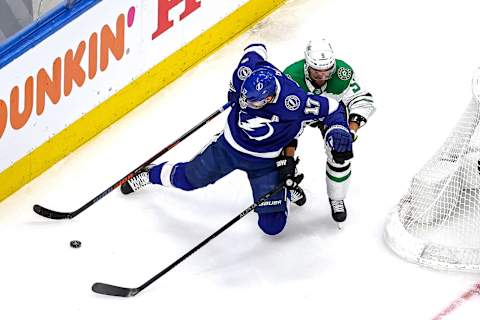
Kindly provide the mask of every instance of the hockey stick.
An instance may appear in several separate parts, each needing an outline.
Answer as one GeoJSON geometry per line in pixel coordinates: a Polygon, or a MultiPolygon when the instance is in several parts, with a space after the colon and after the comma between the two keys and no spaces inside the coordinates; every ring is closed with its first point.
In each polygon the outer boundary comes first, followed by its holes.
{"type": "Polygon", "coordinates": [[[34,212],[42,216],[47,218],[60,220],[61,219],[71,219],[79,214],[104,197],[112,191],[126,182],[135,175],[138,171],[158,158],[167,152],[207,123],[231,106],[231,102],[228,102],[188,131],[176,140],[166,147],[121,179],[81,207],[74,211],[70,212],[62,212],[51,210],[36,204],[33,207],[34,212]]]}
{"type": "Polygon", "coordinates": [[[136,295],[168,272],[210,241],[226,230],[243,217],[252,211],[262,203],[276,193],[280,191],[284,188],[283,184],[277,186],[271,191],[264,195],[257,201],[255,202],[226,224],[200,243],[149,280],[140,286],[135,288],[126,288],[103,283],[97,283],[93,284],[92,289],[96,293],[110,296],[129,297],[136,295]]]}

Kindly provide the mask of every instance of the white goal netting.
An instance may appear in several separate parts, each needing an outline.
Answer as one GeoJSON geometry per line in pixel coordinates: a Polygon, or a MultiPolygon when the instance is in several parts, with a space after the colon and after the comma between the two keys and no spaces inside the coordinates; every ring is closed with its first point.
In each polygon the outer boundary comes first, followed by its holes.
{"type": "Polygon", "coordinates": [[[385,239],[388,245],[400,256],[415,263],[438,269],[446,269],[472,271],[480,272],[480,69],[477,69],[472,82],[473,97],[468,107],[444,144],[437,152],[412,179],[408,192],[389,214],[385,229],[385,239]]]}

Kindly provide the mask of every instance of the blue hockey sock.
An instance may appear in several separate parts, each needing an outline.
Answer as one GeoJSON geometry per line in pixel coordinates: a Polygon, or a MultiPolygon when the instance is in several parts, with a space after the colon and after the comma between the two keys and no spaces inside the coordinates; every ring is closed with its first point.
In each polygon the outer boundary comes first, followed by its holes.
{"type": "Polygon", "coordinates": [[[151,183],[155,184],[159,184],[166,187],[175,187],[184,190],[189,191],[195,189],[197,189],[187,180],[185,172],[185,163],[179,163],[173,164],[168,162],[164,162],[150,169],[149,174],[149,179],[151,183]]]}

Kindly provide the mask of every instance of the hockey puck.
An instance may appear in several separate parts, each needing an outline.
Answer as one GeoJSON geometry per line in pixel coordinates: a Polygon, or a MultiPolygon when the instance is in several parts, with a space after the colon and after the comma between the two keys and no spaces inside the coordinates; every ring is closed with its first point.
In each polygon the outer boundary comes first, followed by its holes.
{"type": "Polygon", "coordinates": [[[78,240],[73,240],[70,242],[70,246],[73,248],[80,248],[81,246],[81,242],[78,240]]]}

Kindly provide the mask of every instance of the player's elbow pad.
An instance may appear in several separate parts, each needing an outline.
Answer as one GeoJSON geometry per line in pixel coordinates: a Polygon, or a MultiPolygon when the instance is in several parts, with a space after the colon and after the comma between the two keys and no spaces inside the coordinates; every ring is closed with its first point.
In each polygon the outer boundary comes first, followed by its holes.
{"type": "Polygon", "coordinates": [[[376,109],[372,95],[368,93],[364,95],[356,97],[356,98],[351,100],[348,104],[349,108],[351,114],[357,114],[361,116],[367,120],[375,113],[376,109]]]}

